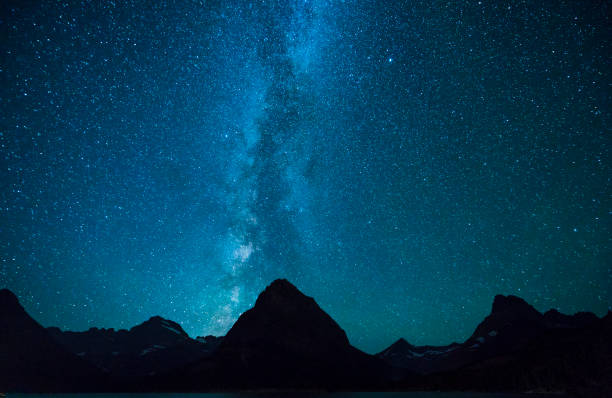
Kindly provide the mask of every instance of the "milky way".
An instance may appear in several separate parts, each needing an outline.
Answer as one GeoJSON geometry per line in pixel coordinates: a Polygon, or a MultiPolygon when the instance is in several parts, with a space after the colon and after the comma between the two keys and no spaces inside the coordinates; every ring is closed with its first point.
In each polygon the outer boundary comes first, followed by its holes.
{"type": "Polygon", "coordinates": [[[62,2],[9,2],[0,9],[0,181],[0,286],[13,289],[29,312],[44,325],[83,331],[90,326],[126,328],[158,314],[180,323],[190,335],[224,334],[272,279],[286,277],[320,304],[347,332],[352,343],[371,353],[402,337],[415,344],[442,344],[465,339],[490,309],[494,294],[518,294],[540,310],[555,308],[570,313],[586,309],[602,315],[612,303],[612,201],[610,152],[612,81],[610,6],[605,2],[512,2],[466,1],[455,2],[275,1],[62,2]]]}

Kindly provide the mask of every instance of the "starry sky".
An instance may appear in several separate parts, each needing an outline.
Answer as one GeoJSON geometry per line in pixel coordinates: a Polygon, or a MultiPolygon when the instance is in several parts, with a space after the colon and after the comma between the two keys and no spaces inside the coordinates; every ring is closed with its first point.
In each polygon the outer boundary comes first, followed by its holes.
{"type": "Polygon", "coordinates": [[[91,326],[127,328],[158,314],[180,323],[191,336],[226,333],[238,316],[252,305],[259,292],[275,278],[287,278],[321,305],[346,331],[352,343],[367,352],[378,352],[401,336],[416,344],[443,344],[466,339],[489,311],[495,294],[518,294],[543,312],[552,307],[568,313],[589,309],[601,316],[612,306],[612,211],[611,114],[612,96],[611,5],[606,1],[333,1],[329,0],[35,1],[7,0],[0,7],[0,287],[12,288],[31,315],[44,325],[83,331],[91,326]]]}

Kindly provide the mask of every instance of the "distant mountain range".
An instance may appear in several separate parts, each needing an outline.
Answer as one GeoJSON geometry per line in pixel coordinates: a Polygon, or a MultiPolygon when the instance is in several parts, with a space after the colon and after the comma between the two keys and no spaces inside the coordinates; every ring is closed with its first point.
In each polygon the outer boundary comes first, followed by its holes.
{"type": "Polygon", "coordinates": [[[88,361],[104,372],[107,372],[113,382],[128,388],[133,381],[165,373],[183,365],[209,356],[216,348],[222,338],[213,337],[192,339],[184,331],[181,326],[174,322],[157,316],[151,318],[147,321],[128,330],[100,329],[92,328],[84,332],[75,332],[65,331],[52,327],[47,329],[49,334],[72,353],[88,361]]]}
{"type": "Polygon", "coordinates": [[[286,280],[275,280],[260,294],[253,308],[242,314],[226,336],[190,338],[177,323],[156,316],[128,330],[101,329],[93,328],[83,332],[62,331],[57,328],[44,328],[30,317],[19,303],[17,297],[7,289],[0,290],[0,391],[34,392],[191,391],[274,389],[293,390],[465,390],[476,391],[560,391],[579,396],[612,397],[612,312],[600,319],[592,313],[580,313],[570,316],[551,310],[542,314],[520,298],[513,296],[495,296],[491,312],[466,341],[445,346],[414,346],[402,338],[377,355],[369,355],[351,346],[343,329],[311,299],[286,280]]]}

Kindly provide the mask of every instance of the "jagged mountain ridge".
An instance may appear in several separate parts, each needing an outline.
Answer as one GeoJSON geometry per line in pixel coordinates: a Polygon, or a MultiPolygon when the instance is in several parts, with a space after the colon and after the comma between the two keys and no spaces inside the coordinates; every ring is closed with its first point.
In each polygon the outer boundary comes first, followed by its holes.
{"type": "MultiPolygon", "coordinates": [[[[608,312],[606,316],[584,326],[568,327],[548,327],[539,335],[517,350],[493,357],[450,371],[431,374],[420,379],[417,384],[430,389],[442,388],[452,390],[505,391],[531,391],[535,390],[553,392],[563,391],[577,397],[612,397],[612,320],[612,313],[608,312]]],[[[405,379],[411,386],[415,386],[414,380],[405,379]]]]}
{"type": "Polygon", "coordinates": [[[148,320],[127,330],[123,329],[119,330],[91,328],[83,332],[62,331],[58,328],[53,327],[46,329],[55,339],[72,352],[94,364],[99,368],[110,373],[116,381],[124,382],[136,378],[157,375],[203,358],[210,354],[218,344],[218,338],[211,336],[206,340],[191,339],[178,323],[163,318],[155,315],[148,320]]]}
{"type": "Polygon", "coordinates": [[[540,336],[548,330],[556,328],[577,328],[586,327],[597,322],[599,318],[591,313],[578,313],[574,315],[564,315],[555,310],[550,310],[543,315],[521,298],[512,295],[508,296],[497,295],[494,299],[491,312],[476,328],[473,334],[464,343],[455,343],[444,346],[414,346],[402,338],[377,355],[393,366],[421,374],[428,374],[456,369],[481,361],[515,352],[524,348],[532,341],[540,336]]]}
{"type": "MultiPolygon", "coordinates": [[[[191,367],[180,371],[188,375],[188,385],[192,388],[237,388],[241,389],[286,388],[294,389],[309,388],[337,389],[348,388],[369,388],[383,385],[384,362],[351,346],[345,333],[335,321],[317,305],[314,299],[303,294],[287,280],[281,279],[273,282],[260,294],[253,308],[242,314],[227,334],[212,356],[191,367]],[[206,374],[213,383],[205,382],[206,374]]],[[[181,383],[186,383],[179,375],[172,375],[181,383]]]]}
{"type": "Polygon", "coordinates": [[[7,290],[0,291],[0,323],[3,327],[2,342],[10,341],[10,347],[5,344],[0,359],[0,369],[11,370],[12,362],[19,358],[22,372],[36,364],[49,368],[51,363],[68,361],[72,366],[57,367],[65,373],[76,367],[75,378],[64,378],[58,383],[58,371],[38,375],[39,380],[21,378],[21,385],[0,376],[0,390],[17,391],[192,391],[263,389],[297,389],[360,390],[413,389],[507,391],[538,389],[582,392],[588,396],[604,396],[610,391],[611,349],[612,313],[601,319],[590,313],[565,315],[553,310],[542,314],[516,296],[495,296],[490,314],[476,328],[472,336],[464,342],[441,347],[412,345],[402,338],[374,357],[351,346],[343,330],[317,303],[286,280],[276,280],[261,293],[253,308],[243,313],[224,338],[211,337],[191,339],[177,323],[156,316],[128,330],[93,329],[83,332],[63,332],[56,328],[44,329],[27,315],[14,295],[7,290]],[[29,348],[44,345],[46,363],[29,348]],[[3,352],[12,349],[8,356],[3,352]]]}

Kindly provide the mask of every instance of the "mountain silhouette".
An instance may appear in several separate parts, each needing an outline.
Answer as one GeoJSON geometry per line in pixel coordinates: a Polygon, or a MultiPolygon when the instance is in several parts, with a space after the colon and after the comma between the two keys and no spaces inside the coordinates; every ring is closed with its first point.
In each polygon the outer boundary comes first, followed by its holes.
{"type": "Polygon", "coordinates": [[[455,369],[469,364],[517,350],[524,346],[532,339],[542,333],[546,326],[543,315],[522,299],[513,295],[507,296],[497,295],[494,299],[490,314],[479,324],[470,338],[461,344],[455,343],[445,346],[414,346],[401,339],[377,355],[393,366],[421,374],[427,374],[455,369]]]}
{"type": "Polygon", "coordinates": [[[610,325],[612,320],[610,314],[601,319],[591,313],[580,312],[574,315],[564,315],[553,309],[543,315],[519,297],[497,295],[494,300],[491,312],[477,327],[474,333],[464,343],[438,347],[428,346],[413,346],[402,338],[377,355],[395,368],[405,369],[407,373],[400,388],[497,391],[569,391],[581,396],[612,396],[610,372],[606,373],[601,369],[611,370],[612,358],[610,325]],[[410,372],[418,373],[423,377],[415,378],[410,372]]]}
{"type": "MultiPolygon", "coordinates": [[[[453,370],[429,375],[420,380],[421,385],[431,389],[442,388],[450,390],[509,391],[564,391],[574,396],[587,397],[612,397],[612,316],[609,312],[605,317],[582,327],[550,327],[545,329],[519,349],[500,355],[490,357],[453,370]]],[[[408,382],[413,386],[412,380],[408,382]]]]}
{"type": "Polygon", "coordinates": [[[507,296],[497,295],[494,299],[491,312],[477,327],[471,339],[485,338],[491,334],[500,339],[507,337],[510,339],[506,341],[509,344],[520,344],[525,340],[540,332],[545,327],[542,314],[521,298],[511,295],[507,296]]]}
{"type": "Polygon", "coordinates": [[[586,312],[568,316],[552,309],[543,314],[517,296],[495,296],[490,312],[466,341],[443,346],[416,346],[401,338],[376,356],[366,354],[351,345],[344,330],[310,297],[306,296],[287,280],[274,280],[260,295],[252,308],[243,313],[225,336],[189,337],[178,323],[156,316],[128,330],[92,328],[83,332],[62,331],[57,328],[44,329],[26,313],[15,295],[6,289],[0,290],[0,391],[39,392],[114,391],[201,391],[234,390],[388,390],[563,391],[586,397],[612,397],[612,312],[601,318],[586,312]]]}
{"type": "Polygon", "coordinates": [[[575,328],[586,327],[595,323],[598,321],[597,316],[589,312],[580,312],[570,316],[570,315],[563,314],[555,309],[551,309],[545,313],[543,319],[547,327],[552,328],[575,328]]]}
{"type": "Polygon", "coordinates": [[[317,305],[313,298],[306,296],[287,280],[279,279],[271,283],[258,297],[254,307],[242,314],[227,334],[220,348],[220,352],[226,352],[237,349],[242,351],[256,349],[262,346],[276,348],[307,356],[317,356],[325,353],[348,350],[350,345],[346,334],[334,320],[317,305]]]}
{"type": "Polygon", "coordinates": [[[41,392],[77,391],[102,390],[103,373],[90,363],[69,352],[54,340],[41,325],[31,318],[20,304],[16,296],[7,289],[1,289],[0,294],[0,391],[41,392]]]}
{"type": "Polygon", "coordinates": [[[354,388],[364,388],[381,385],[383,378],[384,362],[351,346],[344,331],[312,298],[305,295],[287,280],[280,279],[274,281],[259,295],[253,308],[242,314],[227,334],[212,357],[186,370],[193,384],[203,383],[215,388],[238,388],[242,389],[265,388],[323,388],[327,389],[354,388]]]}
{"type": "Polygon", "coordinates": [[[155,315],[148,320],[128,330],[121,330],[92,328],[83,332],[62,331],[57,328],[47,328],[48,332],[60,343],[72,352],[96,365],[97,367],[110,373],[113,382],[123,385],[136,379],[148,376],[155,376],[205,357],[210,354],[217,343],[210,340],[206,341],[191,339],[179,324],[155,315]]]}

